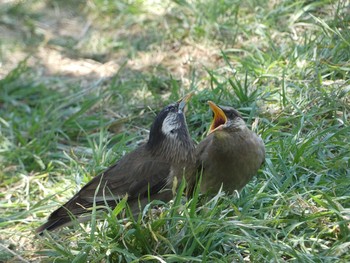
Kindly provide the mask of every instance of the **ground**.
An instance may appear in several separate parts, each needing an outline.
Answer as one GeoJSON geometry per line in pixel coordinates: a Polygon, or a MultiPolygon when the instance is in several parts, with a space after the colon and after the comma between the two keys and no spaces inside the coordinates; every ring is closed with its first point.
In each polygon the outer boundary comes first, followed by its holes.
{"type": "Polygon", "coordinates": [[[106,0],[73,1],[36,0],[20,1],[9,0],[0,2],[0,261],[17,262],[136,262],[140,261],[169,262],[243,262],[349,262],[350,230],[350,164],[349,127],[350,94],[349,74],[350,64],[350,1],[344,1],[156,1],[114,1],[106,0]],[[198,143],[204,136],[212,118],[206,100],[237,108],[248,123],[264,140],[267,153],[265,164],[254,179],[238,195],[230,196],[221,192],[208,201],[199,196],[191,200],[178,198],[154,214],[146,210],[143,217],[123,221],[114,219],[119,209],[106,212],[96,221],[38,237],[34,231],[56,207],[62,204],[94,176],[145,141],[154,116],[163,106],[192,91],[194,95],[187,109],[187,122],[192,138],[198,143]]]}

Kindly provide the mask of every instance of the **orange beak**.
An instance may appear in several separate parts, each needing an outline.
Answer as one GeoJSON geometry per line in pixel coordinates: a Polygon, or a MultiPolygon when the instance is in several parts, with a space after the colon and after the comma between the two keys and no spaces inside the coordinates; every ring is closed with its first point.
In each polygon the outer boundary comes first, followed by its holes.
{"type": "Polygon", "coordinates": [[[213,119],[209,128],[208,135],[215,131],[216,130],[227,122],[227,118],[225,114],[222,109],[217,106],[214,102],[210,101],[208,101],[208,103],[210,107],[214,114],[214,115],[213,119]]]}

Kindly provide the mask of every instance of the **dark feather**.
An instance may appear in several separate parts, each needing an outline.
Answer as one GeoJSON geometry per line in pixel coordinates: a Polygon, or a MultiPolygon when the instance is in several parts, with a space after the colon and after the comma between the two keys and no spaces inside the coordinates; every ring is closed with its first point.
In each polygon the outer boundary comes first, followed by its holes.
{"type": "Polygon", "coordinates": [[[178,111],[179,102],[165,107],[157,116],[151,128],[150,134],[148,142],[123,157],[114,165],[109,168],[104,172],[94,178],[87,184],[65,204],[50,215],[47,223],[39,227],[36,231],[40,233],[45,230],[53,230],[57,228],[70,223],[72,217],[77,217],[79,221],[81,215],[90,212],[94,204],[99,209],[108,206],[114,208],[121,198],[127,195],[130,208],[135,213],[139,212],[140,206],[144,205],[150,200],[158,199],[167,202],[172,198],[172,190],[173,176],[177,176],[180,181],[183,175],[183,169],[186,167],[192,167],[194,163],[194,145],[189,135],[182,109],[178,111]],[[170,111],[174,114],[178,114],[176,126],[178,128],[176,137],[168,138],[162,133],[162,123],[170,111]]]}
{"type": "MultiPolygon", "coordinates": [[[[103,206],[107,204],[113,208],[121,198],[128,194],[128,204],[134,204],[137,206],[138,202],[131,202],[133,201],[151,196],[157,193],[166,186],[168,176],[170,172],[170,164],[158,158],[152,158],[145,146],[141,147],[126,155],[114,165],[103,173],[95,177],[88,183],[64,205],[52,213],[45,224],[37,229],[37,232],[41,232],[45,229],[52,230],[69,222],[71,217],[69,214],[76,216],[86,213],[93,205],[95,200],[96,206],[103,206]],[[140,158],[145,161],[139,162],[140,158]]],[[[136,207],[131,207],[132,211],[138,208],[136,207]]]]}

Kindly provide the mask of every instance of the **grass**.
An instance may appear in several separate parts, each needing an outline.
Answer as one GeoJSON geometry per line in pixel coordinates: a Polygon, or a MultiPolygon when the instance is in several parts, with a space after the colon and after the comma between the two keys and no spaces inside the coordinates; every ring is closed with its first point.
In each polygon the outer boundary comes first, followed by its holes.
{"type": "Polygon", "coordinates": [[[61,1],[31,1],[1,3],[0,29],[4,36],[0,41],[0,62],[0,149],[0,261],[19,262],[39,261],[48,262],[341,262],[349,262],[350,230],[350,150],[349,137],[350,85],[349,81],[350,43],[348,1],[172,1],[105,1],[93,0],[72,5],[61,1]],[[115,216],[127,212],[127,205],[122,202],[114,209],[101,214],[94,212],[91,223],[75,225],[39,238],[33,232],[54,209],[67,200],[94,176],[146,140],[151,122],[160,108],[190,91],[196,91],[187,111],[188,125],[193,139],[198,142],[204,137],[211,117],[206,100],[239,108],[249,125],[253,125],[266,144],[267,156],[265,164],[255,179],[237,196],[229,196],[221,192],[208,201],[197,193],[191,201],[180,198],[184,185],[178,189],[178,198],[155,213],[148,206],[139,217],[123,220],[115,216]]]}

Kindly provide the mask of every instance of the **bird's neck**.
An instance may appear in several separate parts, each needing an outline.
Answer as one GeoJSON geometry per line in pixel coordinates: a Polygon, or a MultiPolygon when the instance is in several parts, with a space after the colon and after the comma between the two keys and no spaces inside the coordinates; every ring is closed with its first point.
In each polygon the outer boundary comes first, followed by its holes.
{"type": "Polygon", "coordinates": [[[234,123],[227,127],[225,127],[214,132],[213,135],[214,140],[218,139],[220,141],[225,141],[225,139],[226,139],[230,140],[232,137],[241,136],[246,134],[250,134],[251,131],[248,128],[244,122],[240,123],[234,123]]]}
{"type": "Polygon", "coordinates": [[[232,128],[238,130],[238,131],[241,130],[245,130],[247,128],[246,124],[244,120],[240,118],[237,118],[232,124],[232,128]]]}
{"type": "Polygon", "coordinates": [[[195,148],[193,143],[191,142],[181,142],[173,140],[167,140],[169,141],[164,141],[161,143],[156,146],[158,147],[148,147],[151,152],[153,156],[162,158],[169,162],[170,163],[177,163],[186,162],[194,160],[194,154],[195,148]]]}

